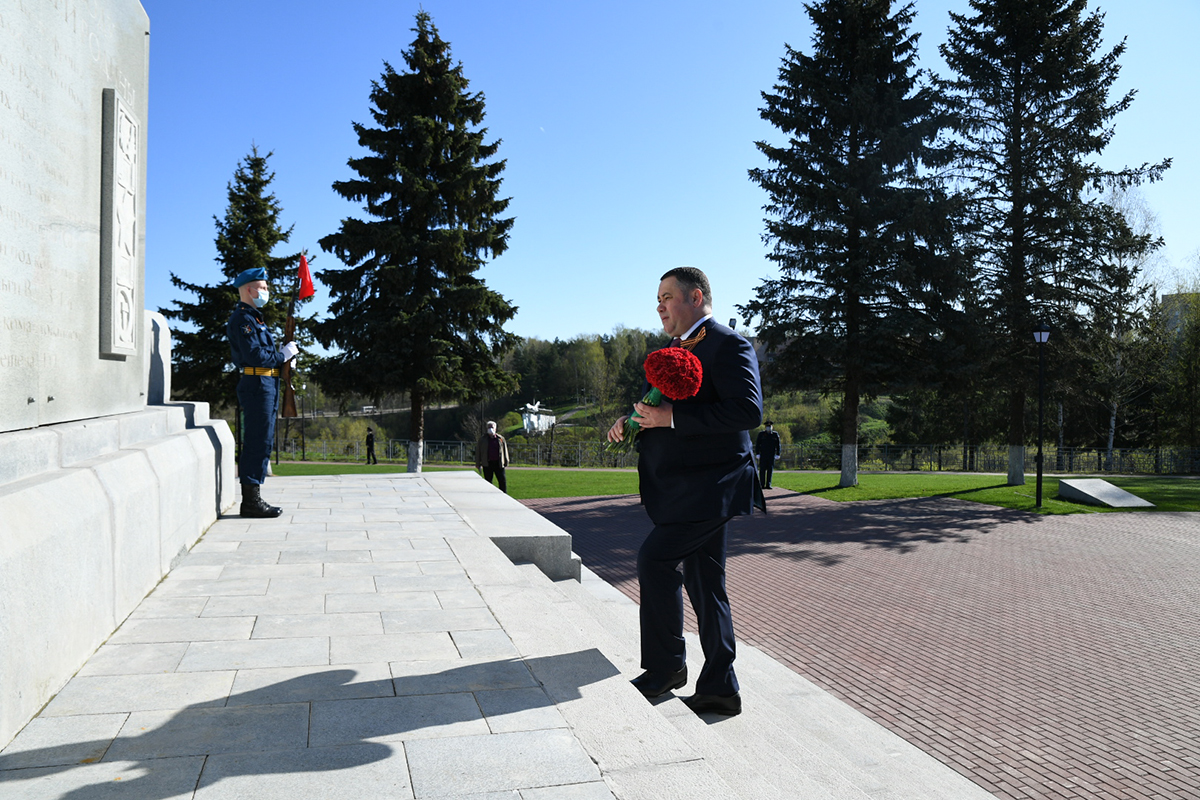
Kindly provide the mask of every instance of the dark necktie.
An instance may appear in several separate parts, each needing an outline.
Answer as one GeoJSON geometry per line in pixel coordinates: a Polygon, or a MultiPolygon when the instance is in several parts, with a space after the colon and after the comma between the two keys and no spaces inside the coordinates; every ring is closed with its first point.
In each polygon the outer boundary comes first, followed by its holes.
{"type": "Polygon", "coordinates": [[[682,341],[680,337],[674,337],[670,343],[670,347],[677,347],[681,346],[682,341]]]}

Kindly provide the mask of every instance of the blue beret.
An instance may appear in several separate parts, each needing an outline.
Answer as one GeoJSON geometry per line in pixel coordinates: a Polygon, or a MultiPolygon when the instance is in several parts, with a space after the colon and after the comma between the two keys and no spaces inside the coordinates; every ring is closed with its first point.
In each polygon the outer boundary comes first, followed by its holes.
{"type": "Polygon", "coordinates": [[[266,270],[260,267],[248,269],[238,274],[234,280],[233,285],[239,288],[244,285],[256,281],[268,281],[268,276],[266,270]]]}

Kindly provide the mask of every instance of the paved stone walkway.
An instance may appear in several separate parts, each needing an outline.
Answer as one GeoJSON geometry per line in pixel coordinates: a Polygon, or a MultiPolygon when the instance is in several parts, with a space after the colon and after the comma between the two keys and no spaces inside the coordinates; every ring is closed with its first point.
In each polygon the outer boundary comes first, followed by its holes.
{"type": "MultiPolygon", "coordinates": [[[[4,800],[398,800],[697,800],[991,800],[981,788],[744,641],[738,653],[745,711],[732,719],[692,713],[674,692],[648,703],[628,682],[638,671],[637,605],[587,569],[576,579],[550,580],[570,555],[568,535],[469,471],[382,475],[273,478],[266,496],[285,510],[277,520],[220,519],[67,683],[0,753],[0,797],[4,800]]],[[[688,668],[698,672],[699,645],[691,638],[688,668]]]]}
{"type": "MultiPolygon", "coordinates": [[[[1045,517],[946,499],[842,504],[774,489],[769,495],[770,514],[735,521],[730,553],[729,588],[739,640],[750,642],[1001,798],[1083,799],[1200,798],[1200,513],[1119,513],[1045,517]]],[[[635,553],[649,524],[635,496],[526,501],[528,505],[573,534],[575,550],[601,577],[636,599],[635,553]]]]}

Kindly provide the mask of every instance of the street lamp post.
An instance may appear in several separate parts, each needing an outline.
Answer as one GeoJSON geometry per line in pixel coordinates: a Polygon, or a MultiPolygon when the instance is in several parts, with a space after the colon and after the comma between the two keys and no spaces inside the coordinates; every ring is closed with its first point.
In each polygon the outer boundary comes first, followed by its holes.
{"type": "Polygon", "coordinates": [[[1044,323],[1034,333],[1034,338],[1038,345],[1039,365],[1038,396],[1038,444],[1036,460],[1036,507],[1040,509],[1042,505],[1043,465],[1044,411],[1044,395],[1045,371],[1044,346],[1049,339],[1050,327],[1044,323]]]}

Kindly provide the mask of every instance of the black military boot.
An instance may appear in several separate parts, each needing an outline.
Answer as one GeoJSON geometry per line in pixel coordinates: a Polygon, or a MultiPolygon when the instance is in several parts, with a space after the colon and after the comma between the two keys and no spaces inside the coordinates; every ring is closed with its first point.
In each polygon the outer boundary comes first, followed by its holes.
{"type": "Polygon", "coordinates": [[[250,518],[272,518],[280,516],[282,512],[281,508],[268,505],[261,497],[259,484],[243,483],[241,487],[243,496],[240,508],[240,516],[250,518]]]}

